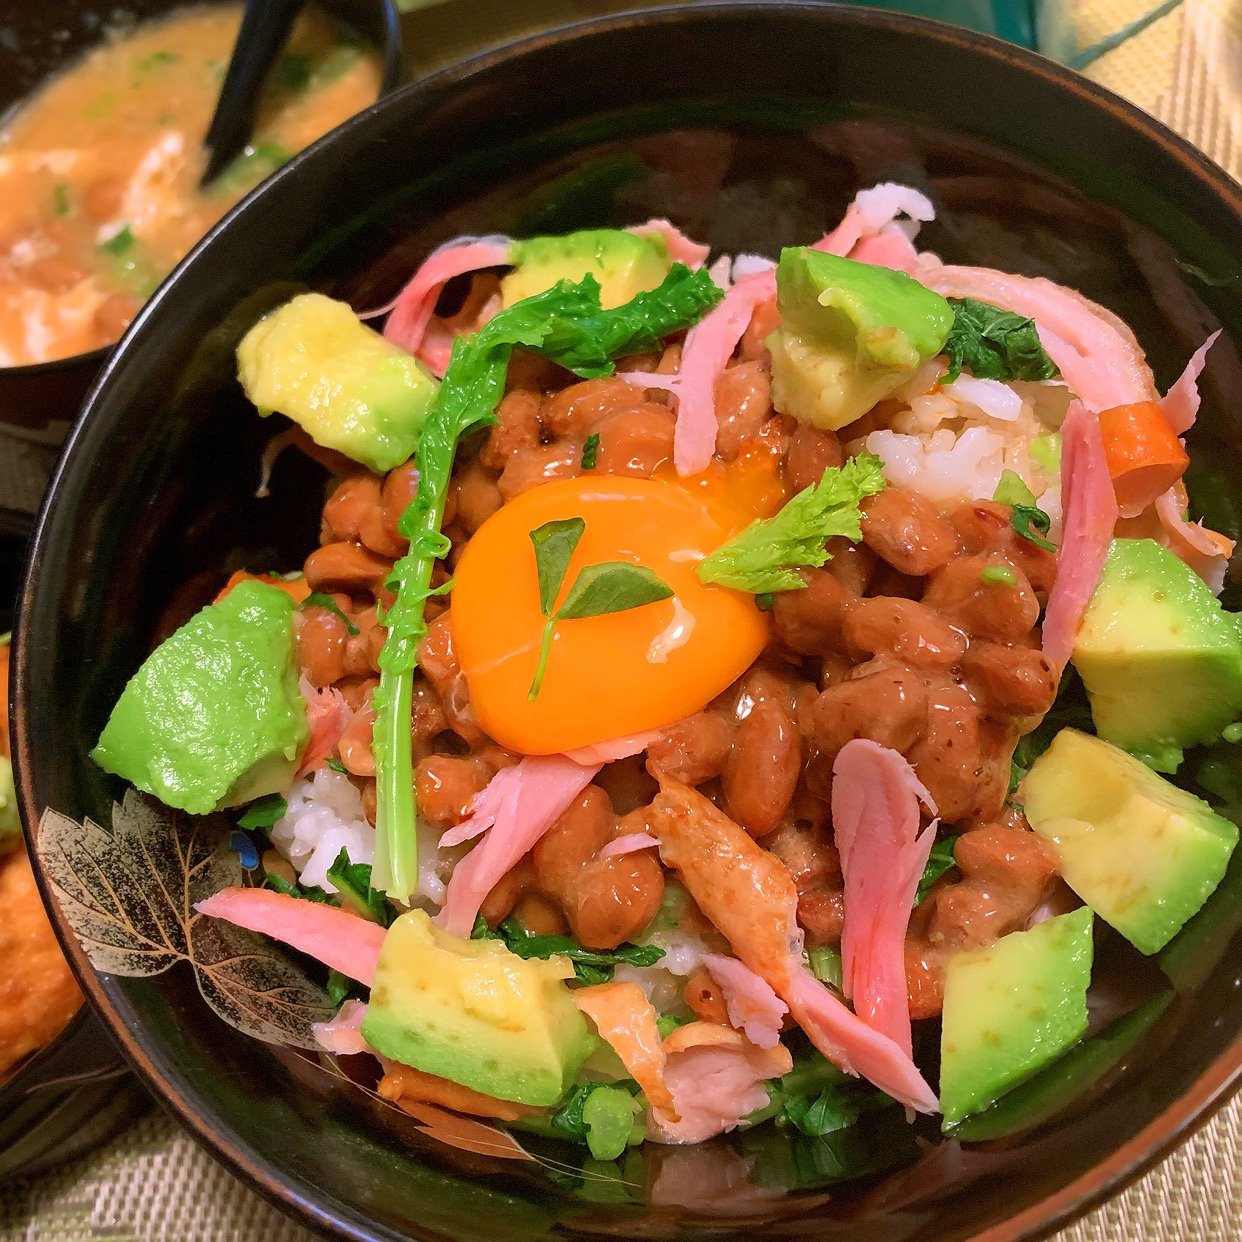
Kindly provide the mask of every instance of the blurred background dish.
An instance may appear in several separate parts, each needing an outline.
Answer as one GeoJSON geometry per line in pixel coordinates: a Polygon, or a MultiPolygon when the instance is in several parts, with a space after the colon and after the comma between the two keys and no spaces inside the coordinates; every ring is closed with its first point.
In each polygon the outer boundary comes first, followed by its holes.
{"type": "Polygon", "coordinates": [[[326,0],[304,12],[266,87],[256,133],[247,149],[207,191],[196,184],[206,161],[201,148],[242,13],[240,3],[189,5],[179,0],[138,0],[119,9],[90,0],[51,0],[6,14],[0,48],[0,514],[33,514],[70,421],[107,353],[142,301],[211,224],[284,160],[396,84],[400,66],[400,37],[394,0],[326,0]]]}

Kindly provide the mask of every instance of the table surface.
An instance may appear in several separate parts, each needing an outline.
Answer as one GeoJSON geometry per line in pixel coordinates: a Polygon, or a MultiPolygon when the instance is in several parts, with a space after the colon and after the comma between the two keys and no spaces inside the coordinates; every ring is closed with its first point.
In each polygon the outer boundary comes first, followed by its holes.
{"type": "MultiPolygon", "coordinates": [[[[313,1237],[235,1181],[165,1117],[156,1111],[103,1149],[42,1178],[0,1187],[0,1239],[14,1242],[304,1242],[313,1237]]],[[[1242,0],[1189,0],[1089,66],[1088,75],[1124,95],[1194,142],[1236,178],[1242,178],[1242,0]]],[[[1236,1242],[1242,1238],[1242,1097],[1238,1098],[1170,1157],[1123,1193],[1057,1235],[1055,1242],[1236,1242]]],[[[1086,47],[1143,15],[1153,0],[1071,0],[1080,47],[1086,47]]]]}

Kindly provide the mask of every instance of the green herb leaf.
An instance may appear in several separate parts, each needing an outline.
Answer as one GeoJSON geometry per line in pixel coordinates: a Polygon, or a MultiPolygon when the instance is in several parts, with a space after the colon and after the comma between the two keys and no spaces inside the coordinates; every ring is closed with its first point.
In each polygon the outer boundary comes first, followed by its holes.
{"type": "Polygon", "coordinates": [[[384,927],[388,927],[395,917],[393,909],[383,895],[375,891],[371,885],[372,867],[368,864],[355,864],[350,861],[347,850],[343,847],[326,874],[328,879],[337,889],[340,904],[352,909],[361,916],[384,927]]]}
{"type": "Polygon", "coordinates": [[[128,253],[135,244],[136,240],[128,224],[126,224],[98,247],[101,251],[114,257],[121,257],[128,253]]]}
{"type": "Polygon", "coordinates": [[[539,587],[541,611],[546,618],[550,618],[554,610],[556,598],[563,584],[569,563],[585,529],[585,522],[579,517],[547,522],[529,533],[534,548],[539,587]]]}
{"type": "Polygon", "coordinates": [[[820,482],[797,494],[773,517],[755,521],[698,565],[696,572],[701,581],[760,594],[804,588],[805,584],[794,568],[822,566],[828,558],[825,541],[839,535],[857,542],[861,537],[861,500],[882,491],[885,486],[881,459],[864,451],[838,468],[827,468],[820,482]]]}
{"type": "Polygon", "coordinates": [[[239,827],[249,830],[258,829],[267,830],[284,817],[288,810],[286,800],[281,794],[271,794],[252,802],[238,820],[239,827]]]}
{"type": "Polygon", "coordinates": [[[993,496],[993,501],[1010,506],[1019,505],[1031,507],[1036,505],[1036,497],[1025,482],[1016,472],[1007,469],[1002,472],[993,496]]]}
{"type": "Polygon", "coordinates": [[[304,886],[292,883],[277,873],[267,871],[265,875],[267,887],[279,893],[320,904],[332,904],[328,894],[321,888],[317,886],[304,886]]]}
{"type": "Polygon", "coordinates": [[[652,966],[664,956],[664,951],[652,945],[623,944],[612,950],[602,951],[588,950],[569,937],[553,935],[531,935],[513,918],[505,920],[493,933],[480,916],[472,933],[473,938],[501,939],[511,952],[525,959],[547,959],[558,954],[569,958],[573,964],[578,981],[587,985],[611,981],[616,965],[623,963],[640,967],[652,966]]]}
{"type": "Polygon", "coordinates": [[[914,902],[916,906],[924,900],[937,880],[955,865],[954,849],[958,836],[951,836],[935,841],[917,888],[914,902]]]}
{"type": "Polygon", "coordinates": [[[651,569],[627,562],[605,562],[584,567],[577,576],[564,603],[555,615],[558,621],[585,619],[627,611],[672,597],[675,591],[651,569]]]}
{"type": "Polygon", "coordinates": [[[830,1085],[823,1088],[819,1095],[814,1097],[796,1096],[786,1100],[782,1119],[810,1137],[819,1137],[851,1126],[858,1120],[862,1110],[840,1086],[830,1085]]]}
{"type": "Polygon", "coordinates": [[[291,91],[301,92],[310,84],[314,68],[313,58],[306,53],[286,52],[277,61],[277,75],[281,85],[291,91]]]}
{"type": "Polygon", "coordinates": [[[566,281],[501,311],[472,336],[456,338],[435,403],[424,424],[415,455],[420,487],[397,525],[410,544],[407,554],[396,562],[384,585],[397,596],[382,620],[389,633],[379,659],[382,678],[372,701],[377,715],[372,737],[377,766],[377,837],[372,883],[390,896],[403,901],[417,888],[418,874],[411,745],[412,687],[418,642],[426,631],[424,612],[434,563],[451,547],[440,529],[457,444],[463,435],[494,422],[513,348],[534,349],[585,378],[613,371],[611,358],[653,347],[666,335],[690,326],[724,295],[706,274],[675,263],[660,288],[611,311],[601,310],[598,283],[588,276],[577,286],[566,281]]]}
{"type": "Polygon", "coordinates": [[[329,769],[340,774],[347,775],[348,771],[341,761],[333,756],[329,756],[325,761],[325,766],[329,769]]]}
{"type": "Polygon", "coordinates": [[[59,217],[67,216],[70,212],[71,208],[70,187],[65,183],[57,183],[53,189],[53,205],[55,214],[59,217]]]}
{"type": "Polygon", "coordinates": [[[950,382],[960,375],[965,365],[974,377],[987,379],[1039,381],[1059,378],[1061,372],[1043,349],[1034,320],[971,298],[957,299],[949,298],[955,318],[944,348],[950,364],[945,382],[950,382]]]}
{"type": "Polygon", "coordinates": [[[843,984],[843,961],[840,952],[828,946],[812,946],[807,949],[807,957],[812,973],[823,983],[840,990],[843,984]]]}
{"type": "Polygon", "coordinates": [[[980,581],[988,585],[1001,585],[1011,587],[1017,586],[1018,580],[1013,569],[1007,566],[991,565],[983,569],[980,573],[980,581]]]}
{"type": "Polygon", "coordinates": [[[666,1038],[674,1030],[693,1021],[693,1016],[679,1016],[671,1014],[665,1014],[657,1017],[657,1028],[661,1039],[666,1038]]]}
{"type": "Polygon", "coordinates": [[[1012,506],[1011,523],[1016,533],[1022,538],[1047,551],[1056,552],[1057,548],[1055,544],[1043,537],[1050,530],[1051,520],[1048,514],[1037,507],[1018,504],[1012,506]]]}
{"type": "Polygon", "coordinates": [[[228,197],[244,189],[249,189],[278,169],[292,157],[292,153],[276,143],[267,142],[248,146],[224,170],[211,184],[210,191],[215,197],[228,197]]]}
{"type": "Polygon", "coordinates": [[[138,60],[136,68],[140,71],[148,71],[156,67],[170,65],[179,62],[181,58],[178,54],[165,50],[158,50],[138,60]]]}
{"type": "Polygon", "coordinates": [[[599,433],[591,433],[584,443],[580,464],[583,470],[592,470],[596,469],[600,437],[599,433]]]}
{"type": "Polygon", "coordinates": [[[327,983],[327,990],[331,1004],[338,1009],[350,995],[354,983],[346,976],[334,969],[330,971],[327,983]]]}
{"type": "Polygon", "coordinates": [[[331,596],[325,593],[315,592],[308,595],[300,607],[304,609],[309,606],[316,606],[324,609],[334,614],[345,624],[347,631],[351,636],[357,635],[361,632],[358,627],[350,621],[348,617],[331,596]]]}

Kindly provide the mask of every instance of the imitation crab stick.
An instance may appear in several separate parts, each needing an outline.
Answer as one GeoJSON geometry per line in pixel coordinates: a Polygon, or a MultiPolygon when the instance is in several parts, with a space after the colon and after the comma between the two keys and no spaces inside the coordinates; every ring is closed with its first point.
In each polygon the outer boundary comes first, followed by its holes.
{"type": "Polygon", "coordinates": [[[219,891],[193,907],[199,914],[217,918],[283,942],[347,976],[370,987],[386,931],[376,924],[337,907],[307,901],[266,889],[231,887],[219,891]]]}
{"type": "Polygon", "coordinates": [[[1160,403],[1148,400],[1109,408],[1100,412],[1099,419],[1105,455],[1122,517],[1137,516],[1182,477],[1190,461],[1185,449],[1171,427],[1160,403]]]}
{"type": "Polygon", "coordinates": [[[937,1099],[908,1054],[894,1040],[870,1027],[811,974],[802,955],[803,934],[796,921],[797,893],[793,879],[780,861],[700,793],[679,783],[665,781],[651,808],[648,825],[660,841],[661,857],[677,874],[703,913],[726,938],[740,960],[763,979],[788,1006],[793,1017],[821,1053],[849,1074],[860,1074],[904,1104],[926,1113],[937,1110],[937,1099]]]}
{"type": "Polygon", "coordinates": [[[231,576],[223,589],[218,593],[213,602],[218,603],[222,600],[238,585],[244,581],[255,581],[265,583],[286,592],[298,604],[304,602],[310,594],[310,587],[304,576],[287,579],[279,576],[267,574],[256,574],[245,571],[237,571],[231,576]]]}
{"type": "Polygon", "coordinates": [[[595,1025],[600,1035],[614,1050],[626,1069],[642,1089],[653,1109],[673,1123],[680,1119],[664,1077],[667,1058],[658,1028],[656,1011],[640,986],[631,982],[611,982],[577,989],[572,993],[576,1005],[595,1025]]]}

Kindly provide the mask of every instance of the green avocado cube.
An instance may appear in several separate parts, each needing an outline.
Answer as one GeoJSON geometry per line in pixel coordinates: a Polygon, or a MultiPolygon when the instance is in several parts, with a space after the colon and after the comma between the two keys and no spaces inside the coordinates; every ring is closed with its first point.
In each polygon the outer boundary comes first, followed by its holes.
{"type": "Polygon", "coordinates": [[[289,788],[309,735],[305,702],[299,691],[291,596],[275,586],[247,579],[235,587],[220,601],[204,608],[153,651],[125,687],[91,756],[97,764],[172,807],[202,815],[289,788]]]}
{"type": "Polygon", "coordinates": [[[382,474],[405,462],[414,453],[425,418],[436,398],[439,384],[414,357],[364,324],[347,304],[316,293],[301,294],[257,322],[242,340],[237,350],[240,383],[261,414],[282,413],[300,425],[316,443],[382,474]]]}
{"type": "Polygon", "coordinates": [[[577,283],[589,274],[599,282],[602,308],[609,309],[628,303],[638,294],[658,288],[670,269],[671,262],[665,241],[658,235],[642,237],[624,230],[600,229],[581,231],[562,236],[538,237],[514,243],[509,256],[515,268],[502,279],[501,290],[505,307],[549,289],[562,279],[577,283]]]}
{"type": "Polygon", "coordinates": [[[833,431],[854,421],[912,377],[921,364],[941,352],[955,320],[949,302],[904,273],[803,247],[783,249],[777,269],[778,308],[782,325],[766,339],[772,358],[772,391],[775,408],[801,421],[833,431]]]}
{"type": "Polygon", "coordinates": [[[391,925],[382,946],[361,1034],[382,1055],[497,1098],[535,1106],[554,1105],[566,1092],[596,1043],[563,980],[574,976],[572,965],[565,957],[523,960],[495,939],[462,940],[434,926],[425,912],[414,909],[391,925]]]}
{"type": "Polygon", "coordinates": [[[1216,741],[1222,729],[1242,715],[1242,636],[1236,616],[1225,612],[1204,581],[1173,553],[1150,539],[1116,539],[1083,619],[1072,658],[1087,690],[1098,735],[1164,772],[1175,772],[1185,747],[1216,741]]]}
{"type": "Polygon", "coordinates": [[[1026,931],[1011,933],[985,949],[956,953],[946,963],[942,1025],[940,1099],[946,1129],[968,1115],[979,1112],[1076,1042],[1088,1028],[1086,997],[1093,955],[1091,909],[1085,908],[1045,921],[1026,931]]]}
{"type": "Polygon", "coordinates": [[[1134,757],[1107,742],[1072,729],[1064,729],[1032,767],[1021,786],[1025,813],[1033,829],[1057,846],[1064,881],[1107,922],[1149,956],[1163,948],[1206,901],[1222,879],[1240,834],[1236,825],[1214,812],[1206,802],[1170,783],[1134,757]]]}

